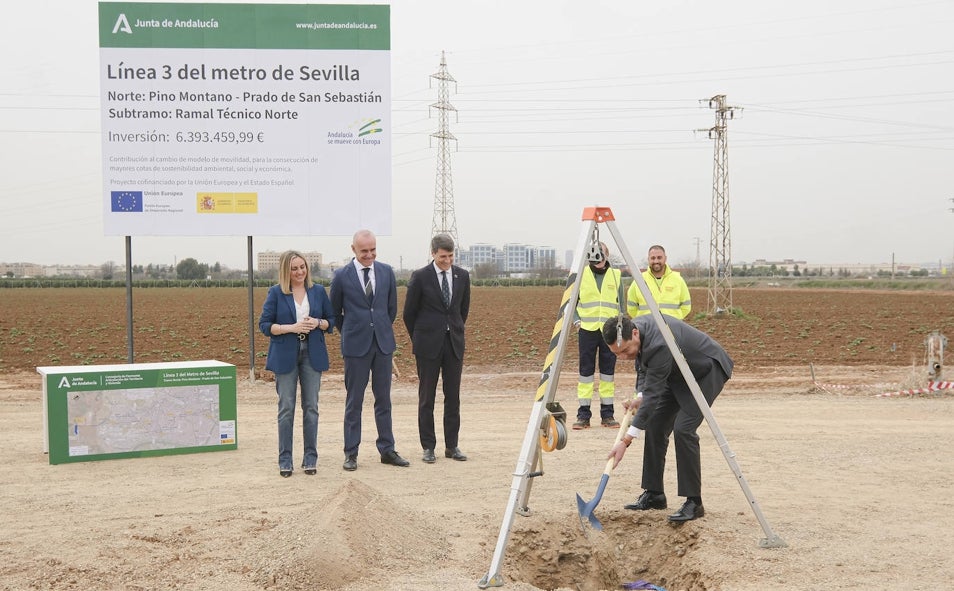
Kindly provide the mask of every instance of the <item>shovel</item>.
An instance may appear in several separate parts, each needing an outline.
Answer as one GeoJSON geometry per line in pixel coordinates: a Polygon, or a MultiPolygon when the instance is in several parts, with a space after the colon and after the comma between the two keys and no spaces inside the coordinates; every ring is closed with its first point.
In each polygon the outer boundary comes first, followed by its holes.
{"type": "MultiPolygon", "coordinates": [[[[581,524],[585,529],[587,519],[591,526],[597,530],[602,531],[602,525],[592,512],[600,501],[609,478],[610,473],[613,469],[614,458],[609,458],[604,469],[594,497],[591,501],[585,502],[578,492],[576,496],[581,524]]],[[[631,423],[633,416],[637,410],[636,405],[632,405],[627,411],[620,423],[620,427],[614,443],[621,441],[631,423]]]]}

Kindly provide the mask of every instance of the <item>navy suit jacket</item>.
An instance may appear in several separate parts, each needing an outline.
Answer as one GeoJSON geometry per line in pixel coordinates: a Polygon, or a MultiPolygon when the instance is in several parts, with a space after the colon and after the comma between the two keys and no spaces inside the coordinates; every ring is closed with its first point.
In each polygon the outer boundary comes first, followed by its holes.
{"type": "Polygon", "coordinates": [[[413,272],[408,285],[403,313],[403,320],[412,342],[413,354],[421,358],[434,359],[440,355],[445,334],[449,329],[454,356],[463,360],[465,341],[465,323],[469,314],[470,296],[470,286],[469,273],[460,267],[452,266],[450,270],[452,277],[451,306],[445,306],[439,281],[433,263],[413,272]]]}
{"type": "MultiPolygon", "coordinates": [[[[266,360],[266,369],[278,374],[291,372],[296,365],[300,346],[298,335],[294,333],[272,335],[270,331],[272,324],[296,324],[297,318],[294,297],[290,294],[284,294],[279,284],[269,288],[259,321],[259,329],[270,338],[269,348],[266,360]]],[[[319,284],[314,284],[306,289],[310,310],[309,315],[313,318],[326,319],[329,323],[326,332],[331,332],[335,325],[335,321],[330,301],[324,287],[319,284]]],[[[329,367],[329,360],[323,331],[317,329],[310,332],[307,337],[309,358],[312,368],[317,371],[326,371],[329,367]]]]}
{"type": "Polygon", "coordinates": [[[335,272],[330,288],[331,305],[341,336],[341,352],[344,357],[361,357],[369,352],[374,341],[383,354],[392,354],[396,348],[396,343],[392,325],[397,315],[397,288],[395,275],[391,266],[375,261],[372,266],[375,279],[375,289],[372,301],[369,303],[365,294],[363,282],[352,261],[335,272]]]}

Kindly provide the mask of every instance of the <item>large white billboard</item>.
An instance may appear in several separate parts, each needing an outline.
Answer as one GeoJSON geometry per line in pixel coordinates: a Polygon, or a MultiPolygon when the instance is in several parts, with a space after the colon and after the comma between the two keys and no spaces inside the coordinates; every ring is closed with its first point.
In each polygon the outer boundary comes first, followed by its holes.
{"type": "Polygon", "coordinates": [[[391,234],[390,38],[389,7],[385,5],[305,5],[122,3],[103,2],[99,6],[101,77],[104,229],[107,235],[152,236],[253,235],[349,235],[365,227],[383,235],[391,234]]]}

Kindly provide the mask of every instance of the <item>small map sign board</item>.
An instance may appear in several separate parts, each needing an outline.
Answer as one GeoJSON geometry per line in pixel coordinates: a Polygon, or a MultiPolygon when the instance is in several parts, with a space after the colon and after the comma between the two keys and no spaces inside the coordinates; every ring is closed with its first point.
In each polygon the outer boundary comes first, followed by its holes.
{"type": "Polygon", "coordinates": [[[232,450],[237,449],[236,370],[234,365],[212,360],[201,361],[90,366],[37,367],[37,371],[43,376],[44,451],[49,453],[49,464],[56,464],[109,459],[232,450]]]}

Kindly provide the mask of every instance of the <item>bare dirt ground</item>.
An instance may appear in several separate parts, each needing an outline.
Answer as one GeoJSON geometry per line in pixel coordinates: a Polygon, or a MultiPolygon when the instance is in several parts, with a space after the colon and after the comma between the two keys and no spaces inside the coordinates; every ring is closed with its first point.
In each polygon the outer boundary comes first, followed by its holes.
{"type": "MultiPolygon", "coordinates": [[[[90,290],[104,305],[77,295],[51,306],[51,300],[78,290],[4,290],[0,346],[0,590],[337,590],[341,591],[475,589],[491,567],[555,314],[553,290],[546,291],[547,305],[534,306],[509,287],[474,295],[499,307],[475,307],[465,379],[461,447],[471,458],[463,464],[440,457],[434,466],[421,463],[416,424],[416,382],[406,352],[394,390],[394,421],[398,450],[413,463],[406,470],[381,464],[373,448],[374,430],[368,402],[358,471],[341,470],[344,393],[339,365],[325,374],[321,394],[318,475],[279,479],[276,465],[275,392],[268,376],[252,381],[239,369],[237,451],[52,465],[43,452],[41,385],[34,366],[82,364],[75,352],[98,364],[125,362],[124,322],[111,294],[90,290]],[[526,312],[502,328],[499,313],[506,299],[526,312]],[[22,291],[32,291],[32,308],[18,308],[22,291]],[[35,329],[34,316],[65,326],[35,329]],[[100,308],[112,306],[113,315],[100,317],[100,308]]],[[[748,317],[705,320],[738,362],[737,371],[712,410],[769,527],[788,547],[760,548],[766,533],[708,428],[701,427],[706,517],[678,527],[667,524],[664,511],[636,513],[621,508],[639,493],[640,448],[637,442],[611,477],[595,513],[605,528],[602,533],[580,524],[575,495],[588,500],[594,496],[616,430],[596,428],[569,434],[566,448],[542,455],[544,475],[533,480],[529,516],[515,516],[499,571],[506,589],[618,590],[623,582],[643,579],[672,591],[841,590],[933,590],[950,588],[954,569],[949,550],[954,523],[954,392],[914,396],[876,397],[925,383],[923,338],[931,330],[954,334],[954,294],[832,292],[820,300],[802,292],[769,292],[736,298],[748,317]],[[809,363],[827,390],[815,388],[809,363]]],[[[219,305],[198,310],[189,290],[154,290],[183,296],[175,313],[144,297],[139,299],[145,361],[219,358],[223,340],[240,350],[241,335],[223,336],[231,316],[219,290],[194,290],[219,305]]],[[[575,350],[568,350],[557,398],[571,413],[575,403],[575,350]]],[[[672,453],[666,481],[671,509],[678,506],[672,453]]],[[[623,392],[632,387],[632,371],[621,367],[617,380],[623,392]]]]}

